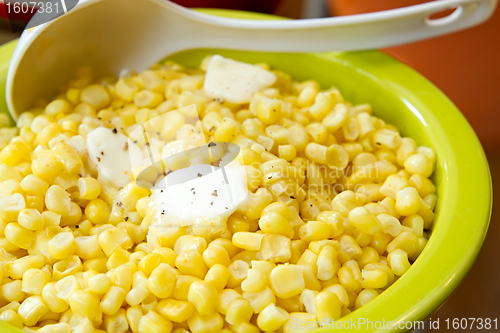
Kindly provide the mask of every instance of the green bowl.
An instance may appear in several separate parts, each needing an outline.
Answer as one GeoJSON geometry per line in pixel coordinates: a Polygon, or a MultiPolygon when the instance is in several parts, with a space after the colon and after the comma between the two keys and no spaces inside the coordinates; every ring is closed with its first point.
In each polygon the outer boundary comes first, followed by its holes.
{"type": "MultiPolygon", "coordinates": [[[[436,217],[428,244],[407,273],[373,301],[340,320],[345,328],[355,328],[361,332],[386,332],[392,324],[396,330],[405,331],[412,330],[435,311],[450,295],[466,275],[478,254],[486,234],[491,213],[492,197],[491,178],[485,154],[474,132],[460,112],[441,91],[419,74],[400,62],[378,51],[325,53],[317,54],[283,54],[207,49],[181,52],[169,58],[187,66],[198,66],[205,55],[216,54],[251,63],[265,62],[289,74],[296,80],[316,79],[324,89],[333,86],[338,87],[347,100],[356,103],[371,103],[375,115],[398,127],[405,136],[412,137],[418,144],[433,147],[437,155],[436,170],[433,177],[437,187],[436,217]],[[385,328],[377,329],[385,321],[385,328]],[[360,325],[364,321],[369,323],[360,325]]],[[[16,42],[12,42],[0,47],[0,91],[4,88],[7,68],[16,42]]],[[[202,10],[207,13],[216,15],[250,19],[277,19],[271,16],[242,12],[218,10],[202,10]]],[[[22,332],[0,323],[0,331],[6,333],[22,332]]],[[[3,93],[0,98],[0,112],[7,112],[3,93]]]]}

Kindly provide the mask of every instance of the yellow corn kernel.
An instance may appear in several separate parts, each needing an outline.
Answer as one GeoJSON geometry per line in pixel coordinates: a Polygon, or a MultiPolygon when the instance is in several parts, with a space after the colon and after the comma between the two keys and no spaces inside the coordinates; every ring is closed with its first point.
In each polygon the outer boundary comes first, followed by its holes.
{"type": "Polygon", "coordinates": [[[120,192],[119,197],[120,195],[120,200],[124,208],[131,211],[134,211],[138,200],[149,195],[150,191],[147,189],[140,187],[135,183],[131,182],[123,188],[120,192]]]}
{"type": "Polygon", "coordinates": [[[178,275],[172,292],[172,296],[176,299],[184,301],[186,301],[189,299],[187,297],[189,290],[191,284],[196,281],[200,281],[200,279],[193,276],[185,275],[178,275]]]}
{"type": "Polygon", "coordinates": [[[374,289],[383,288],[387,286],[388,282],[388,277],[386,273],[382,270],[362,270],[363,286],[363,288],[374,289]]]}
{"type": "Polygon", "coordinates": [[[411,228],[417,237],[423,237],[424,221],[422,217],[418,215],[410,215],[403,220],[402,224],[403,226],[411,228]]]}
{"type": "Polygon", "coordinates": [[[77,272],[82,271],[82,264],[80,259],[77,255],[73,255],[63,260],[59,261],[53,265],[53,277],[56,281],[64,277],[68,276],[77,272]]]}
{"type": "Polygon", "coordinates": [[[29,249],[32,245],[35,240],[35,233],[21,226],[17,223],[8,223],[5,227],[4,232],[6,239],[11,243],[20,248],[25,249],[29,249]]]}
{"type": "Polygon", "coordinates": [[[65,114],[70,112],[71,110],[71,106],[68,101],[61,99],[57,99],[49,103],[45,108],[45,114],[50,115],[58,115],[56,114],[61,113],[65,114]]]}
{"type": "Polygon", "coordinates": [[[396,249],[394,250],[389,252],[388,259],[387,257],[388,261],[390,267],[394,273],[394,274],[398,276],[402,276],[411,266],[410,262],[409,264],[408,256],[406,252],[400,249],[396,249]]]}
{"type": "Polygon", "coordinates": [[[108,222],[109,217],[110,213],[110,209],[108,205],[102,199],[96,198],[98,199],[91,200],[87,205],[85,209],[85,214],[89,221],[95,224],[102,224],[108,222]]]}
{"type": "Polygon", "coordinates": [[[280,159],[283,159],[289,162],[290,162],[295,158],[297,154],[295,146],[291,145],[279,145],[278,148],[278,154],[280,159]]]}
{"type": "Polygon", "coordinates": [[[170,296],[174,288],[175,282],[177,275],[176,271],[169,265],[165,263],[161,263],[159,266],[154,269],[149,277],[147,285],[149,289],[156,297],[161,298],[166,298],[170,296]]]}
{"type": "Polygon", "coordinates": [[[217,304],[219,300],[219,296],[214,286],[208,282],[204,281],[196,281],[191,284],[189,289],[188,296],[188,301],[193,304],[197,311],[201,315],[209,315],[215,312],[217,307],[217,304]]]}
{"type": "Polygon", "coordinates": [[[183,274],[190,275],[203,279],[207,273],[208,269],[204,262],[202,257],[197,250],[188,250],[179,254],[175,261],[175,265],[183,274]]]}
{"type": "Polygon", "coordinates": [[[370,263],[377,262],[379,261],[380,257],[378,253],[373,247],[367,246],[362,248],[363,254],[356,260],[360,268],[363,268],[370,263]]]}
{"type": "Polygon", "coordinates": [[[341,309],[342,305],[339,298],[335,293],[325,290],[316,295],[315,300],[316,314],[318,321],[323,322],[327,321],[338,320],[341,316],[341,309]]]}
{"type": "Polygon", "coordinates": [[[225,287],[229,279],[229,271],[227,267],[223,265],[219,264],[213,264],[207,273],[204,280],[212,284],[218,292],[221,292],[225,287]]]}
{"type": "Polygon", "coordinates": [[[338,278],[340,285],[342,285],[347,292],[350,292],[356,290],[361,286],[355,278],[353,272],[351,268],[345,266],[345,267],[340,268],[338,272],[338,278]]]}
{"type": "Polygon", "coordinates": [[[401,249],[411,257],[418,249],[419,243],[418,238],[413,231],[403,230],[398,236],[387,245],[387,252],[391,252],[396,249],[401,249]]]}
{"type": "Polygon", "coordinates": [[[48,307],[40,296],[32,296],[25,299],[21,304],[17,312],[26,326],[34,326],[39,320],[39,319],[49,311],[48,307]]]}
{"type": "Polygon", "coordinates": [[[101,191],[101,186],[99,182],[95,179],[91,177],[84,177],[78,179],[79,197],[80,199],[91,200],[98,198],[101,191]]]}
{"type": "Polygon", "coordinates": [[[278,122],[280,117],[281,111],[281,101],[277,99],[271,99],[266,97],[262,97],[259,102],[257,106],[257,118],[266,125],[270,125],[278,122]]]}
{"type": "Polygon", "coordinates": [[[309,241],[320,240],[328,238],[330,234],[330,227],[327,223],[320,221],[310,221],[305,224],[301,226],[299,231],[299,235],[302,240],[309,241]]]}
{"type": "Polygon", "coordinates": [[[234,300],[228,305],[225,319],[229,324],[234,325],[244,322],[249,322],[254,312],[248,300],[240,298],[234,300]]]}
{"type": "Polygon", "coordinates": [[[19,193],[14,193],[14,194],[0,198],[0,218],[6,221],[16,221],[19,213],[22,209],[26,208],[25,198],[19,193]]]}
{"type": "Polygon", "coordinates": [[[134,307],[129,307],[126,311],[126,315],[130,328],[131,329],[133,333],[138,333],[140,319],[143,317],[143,314],[140,306],[132,306],[134,307]]]}
{"type": "Polygon", "coordinates": [[[69,303],[71,310],[74,315],[79,315],[87,318],[92,321],[96,321],[100,320],[102,316],[101,309],[99,306],[99,300],[94,296],[87,292],[83,290],[76,290],[69,298],[69,303]]]}
{"type": "Polygon", "coordinates": [[[49,275],[40,269],[33,268],[28,270],[23,274],[22,283],[22,291],[28,294],[35,295],[41,295],[44,287],[49,281],[49,275]]]}
{"type": "Polygon", "coordinates": [[[236,247],[251,251],[257,251],[261,248],[262,240],[265,235],[251,232],[236,232],[232,238],[232,242],[236,247]]]}
{"type": "Polygon", "coordinates": [[[45,195],[45,203],[47,208],[51,211],[63,215],[61,216],[66,216],[70,214],[71,200],[69,195],[60,185],[52,185],[47,191],[45,195]]]}
{"type": "Polygon", "coordinates": [[[301,293],[305,288],[305,284],[304,279],[302,275],[302,267],[297,265],[279,265],[272,270],[269,277],[270,285],[273,291],[278,297],[283,298],[288,298],[301,293]]]}
{"type": "Polygon", "coordinates": [[[149,291],[147,287],[143,285],[139,285],[134,287],[127,293],[125,300],[130,306],[134,306],[138,305],[142,302],[148,297],[149,293],[149,291]]]}
{"type": "Polygon", "coordinates": [[[166,299],[159,302],[157,306],[157,310],[159,314],[174,322],[179,323],[184,322],[192,316],[194,312],[194,307],[191,303],[184,301],[180,301],[172,299],[166,299]]]}
{"type": "Polygon", "coordinates": [[[343,235],[338,238],[340,245],[340,249],[338,249],[338,256],[340,263],[344,263],[352,259],[356,260],[362,255],[362,251],[360,247],[357,243],[351,236],[347,235],[343,235]]]}
{"type": "Polygon", "coordinates": [[[32,174],[28,174],[20,183],[21,189],[25,192],[30,195],[39,196],[44,196],[49,187],[47,183],[43,180],[32,174]]]}
{"type": "MultiPolygon", "coordinates": [[[[110,289],[111,284],[111,280],[104,274],[100,273],[89,277],[86,283],[90,292],[97,294],[103,294],[110,289]]],[[[86,273],[83,274],[87,274],[88,270],[86,273]]]]}
{"type": "Polygon", "coordinates": [[[257,324],[259,328],[263,331],[274,331],[281,327],[288,319],[289,315],[283,308],[277,307],[272,303],[271,303],[260,312],[257,318],[257,324]]]}
{"type": "MultiPolygon", "coordinates": [[[[56,293],[57,298],[62,299],[65,303],[69,304],[69,300],[70,296],[74,294],[74,292],[81,289],[81,287],[74,276],[67,276],[54,283],[53,287],[56,293]]],[[[56,304],[58,308],[62,308],[62,305],[56,304]]],[[[49,292],[53,292],[50,289],[49,292]]]]}
{"type": "Polygon", "coordinates": [[[18,221],[21,226],[29,230],[41,230],[43,226],[43,218],[39,211],[35,209],[24,209],[19,213],[18,217],[18,221]]]}
{"type": "Polygon", "coordinates": [[[102,255],[102,252],[99,243],[97,235],[91,236],[81,236],[75,238],[76,254],[83,259],[90,259],[98,257],[102,255]]]}
{"type": "Polygon", "coordinates": [[[207,247],[207,243],[205,239],[206,238],[196,236],[188,235],[184,235],[180,237],[179,237],[175,244],[174,250],[177,255],[178,255],[183,252],[189,250],[195,250],[199,252],[201,254],[204,252],[207,247]]]}
{"type": "Polygon", "coordinates": [[[0,321],[4,322],[20,329],[22,329],[24,325],[24,324],[21,317],[15,311],[11,309],[8,309],[0,313],[0,321]]]}
{"type": "Polygon", "coordinates": [[[129,248],[131,240],[127,233],[123,229],[114,227],[106,230],[100,233],[98,237],[99,244],[105,254],[109,257],[118,247],[122,247],[129,248]]]}
{"type": "Polygon", "coordinates": [[[171,321],[165,318],[154,311],[150,311],[140,319],[137,331],[140,333],[144,332],[145,333],[171,333],[173,326],[171,321]]]}
{"type": "Polygon", "coordinates": [[[404,162],[404,166],[407,171],[411,174],[419,174],[424,177],[428,177],[432,174],[434,170],[434,166],[432,161],[424,154],[420,153],[416,153],[408,157],[404,162]]]}
{"type": "Polygon", "coordinates": [[[111,286],[109,290],[103,297],[101,301],[100,308],[104,314],[111,315],[116,314],[119,309],[122,305],[125,300],[127,292],[123,288],[115,286],[111,286]]]}
{"type": "Polygon", "coordinates": [[[79,172],[83,165],[81,160],[76,150],[72,146],[64,142],[60,142],[55,145],[53,149],[55,158],[57,159],[64,168],[65,171],[69,173],[75,173],[79,172]]]}
{"type": "Polygon", "coordinates": [[[416,189],[412,187],[406,187],[396,193],[396,203],[395,207],[398,214],[405,216],[416,214],[420,208],[421,200],[416,189]]]}
{"type": "Polygon", "coordinates": [[[269,260],[273,262],[284,262],[288,261],[291,257],[291,243],[290,239],[284,236],[280,235],[265,235],[262,241],[261,252],[263,260],[269,260]]]}
{"type": "Polygon", "coordinates": [[[0,286],[0,296],[4,299],[9,302],[13,302],[15,301],[20,302],[24,300],[25,298],[25,294],[22,290],[22,282],[19,280],[13,280],[15,281],[8,282],[4,282],[4,284],[0,286]]]}
{"type": "Polygon", "coordinates": [[[259,222],[259,226],[261,230],[265,233],[272,234],[280,234],[285,236],[291,239],[294,235],[294,231],[290,223],[287,219],[277,212],[271,212],[266,213],[260,218],[259,222]]]}
{"type": "Polygon", "coordinates": [[[238,129],[238,123],[235,121],[227,117],[225,117],[222,122],[217,128],[214,133],[214,140],[220,142],[229,142],[233,141],[236,135],[236,133],[238,129]]]}
{"type": "Polygon", "coordinates": [[[212,267],[218,264],[218,265],[229,266],[230,262],[229,255],[226,250],[222,245],[214,244],[210,244],[207,249],[203,252],[202,256],[205,263],[208,267],[212,267]]]}
{"type": "Polygon", "coordinates": [[[340,264],[337,259],[337,253],[333,246],[327,245],[323,246],[319,254],[316,262],[317,268],[317,275],[318,279],[323,281],[328,280],[334,276],[337,272],[340,267],[340,264]]]}
{"type": "Polygon", "coordinates": [[[257,292],[263,290],[266,285],[268,278],[268,274],[267,274],[261,270],[254,268],[248,270],[247,278],[241,283],[241,287],[243,291],[248,292],[257,292]]]}
{"type": "Polygon", "coordinates": [[[379,214],[377,217],[378,220],[381,221],[382,227],[382,231],[387,234],[392,235],[390,236],[395,237],[402,231],[402,227],[401,224],[399,220],[393,216],[386,214],[379,214]]]}
{"type": "Polygon", "coordinates": [[[100,109],[104,108],[110,104],[110,98],[105,88],[97,84],[93,84],[88,86],[81,91],[80,100],[82,103],[86,103],[92,106],[96,109],[100,109]]]}
{"type": "Polygon", "coordinates": [[[66,259],[74,253],[76,249],[76,243],[73,234],[70,232],[62,232],[53,237],[48,243],[48,250],[50,255],[54,258],[59,260],[66,259]]]}
{"type": "MultiPolygon", "coordinates": [[[[241,298],[241,297],[242,296],[232,289],[225,289],[219,293],[219,300],[217,308],[217,311],[224,315],[226,315],[230,303],[235,300],[241,298]]],[[[272,296],[272,291],[271,294],[272,296]]]]}
{"type": "Polygon", "coordinates": [[[364,306],[378,296],[379,294],[376,290],[372,289],[365,289],[359,293],[356,299],[355,305],[355,309],[357,309],[363,306],[364,306]]]}
{"type": "Polygon", "coordinates": [[[234,288],[240,285],[247,276],[248,275],[249,265],[247,262],[240,260],[234,260],[228,267],[229,276],[228,278],[227,287],[232,288],[234,288]]]}
{"type": "Polygon", "coordinates": [[[223,325],[223,320],[219,314],[215,313],[204,316],[196,313],[190,318],[189,318],[187,322],[189,326],[189,330],[193,333],[214,333],[221,332],[223,325]]]}
{"type": "Polygon", "coordinates": [[[276,297],[273,292],[270,288],[266,286],[264,290],[256,292],[243,292],[242,297],[248,301],[249,301],[254,313],[259,313],[267,306],[271,303],[276,303],[276,297]]]}
{"type": "Polygon", "coordinates": [[[365,207],[356,207],[350,211],[348,215],[349,223],[353,225],[362,232],[370,235],[374,235],[380,231],[382,226],[380,221],[365,207]]]}
{"type": "Polygon", "coordinates": [[[141,91],[136,93],[133,98],[134,100],[134,104],[141,108],[154,108],[156,107],[163,102],[164,99],[162,95],[156,92],[148,90],[143,90],[141,91]]]}
{"type": "Polygon", "coordinates": [[[104,316],[104,327],[107,333],[116,333],[123,332],[127,331],[129,327],[126,316],[126,310],[124,309],[120,309],[117,313],[111,316],[107,315],[104,316]]]}
{"type": "Polygon", "coordinates": [[[373,140],[376,145],[381,148],[392,149],[396,148],[401,142],[401,138],[397,132],[389,129],[383,129],[376,131],[373,136],[373,140]]]}

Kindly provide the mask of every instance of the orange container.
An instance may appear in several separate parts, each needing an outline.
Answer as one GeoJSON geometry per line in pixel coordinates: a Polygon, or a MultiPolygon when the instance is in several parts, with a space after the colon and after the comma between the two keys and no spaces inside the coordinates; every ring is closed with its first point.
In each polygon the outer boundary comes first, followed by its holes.
{"type": "MultiPolygon", "coordinates": [[[[383,51],[399,59],[415,69],[425,76],[441,89],[458,107],[464,114],[476,131],[484,147],[488,150],[500,150],[500,7],[488,21],[477,27],[424,41],[383,49],[383,51]]],[[[379,0],[375,1],[361,0],[329,0],[332,15],[350,15],[385,10],[413,5],[427,1],[411,0],[379,0]]]]}

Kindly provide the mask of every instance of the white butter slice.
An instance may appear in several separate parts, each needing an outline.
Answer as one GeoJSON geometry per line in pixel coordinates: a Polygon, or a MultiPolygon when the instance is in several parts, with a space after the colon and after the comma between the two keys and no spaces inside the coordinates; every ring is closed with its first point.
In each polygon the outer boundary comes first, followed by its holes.
{"type": "Polygon", "coordinates": [[[91,161],[96,165],[98,173],[99,180],[119,188],[123,187],[130,182],[131,162],[130,163],[128,137],[120,132],[115,132],[107,127],[98,127],[87,134],[86,140],[88,153],[91,161]]]}
{"type": "Polygon", "coordinates": [[[246,201],[248,194],[245,169],[236,161],[224,167],[225,178],[221,168],[213,171],[210,165],[196,165],[175,172],[166,177],[169,184],[178,183],[167,187],[163,180],[151,196],[152,200],[151,204],[154,208],[155,214],[154,224],[158,226],[165,225],[177,225],[189,227],[206,227],[212,225],[224,225],[228,217],[246,201]]]}
{"type": "Polygon", "coordinates": [[[272,85],[277,79],[275,74],[257,66],[225,58],[219,55],[215,55],[208,61],[206,74],[204,82],[204,89],[211,97],[220,98],[231,103],[241,104],[250,102],[254,94],[259,91],[272,85]]]}

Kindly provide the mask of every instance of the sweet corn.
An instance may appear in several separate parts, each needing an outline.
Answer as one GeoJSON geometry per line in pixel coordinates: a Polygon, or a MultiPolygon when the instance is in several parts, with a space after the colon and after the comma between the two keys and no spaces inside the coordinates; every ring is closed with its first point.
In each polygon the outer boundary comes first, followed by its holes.
{"type": "Polygon", "coordinates": [[[388,259],[389,266],[390,266],[395,275],[400,276],[404,274],[410,267],[411,266],[408,260],[408,256],[406,252],[400,249],[396,249],[394,250],[389,252],[388,259]]]}
{"type": "Polygon", "coordinates": [[[21,304],[17,312],[26,326],[34,326],[39,320],[42,316],[46,314],[49,310],[48,306],[46,305],[41,296],[32,296],[25,299],[21,304]]]}
{"type": "Polygon", "coordinates": [[[373,235],[380,231],[382,227],[381,223],[367,208],[363,207],[356,207],[350,211],[348,215],[349,223],[353,225],[362,232],[366,233],[370,235],[373,235]]]}
{"type": "Polygon", "coordinates": [[[192,333],[215,333],[220,332],[223,326],[223,320],[219,314],[215,313],[205,316],[195,313],[192,317],[188,319],[188,323],[189,329],[192,333]]]}
{"type": "Polygon", "coordinates": [[[213,264],[207,273],[204,280],[212,284],[219,293],[223,290],[227,283],[229,279],[229,271],[226,266],[219,264],[213,264]]]}
{"type": "Polygon", "coordinates": [[[154,269],[149,277],[147,284],[148,289],[158,298],[165,298],[169,297],[172,293],[177,275],[177,272],[169,265],[165,263],[160,263],[159,266],[154,269]]]}
{"type": "Polygon", "coordinates": [[[154,311],[150,311],[139,320],[138,329],[136,330],[140,333],[144,332],[151,333],[171,333],[173,326],[171,321],[165,318],[154,311]]]}
{"type": "Polygon", "coordinates": [[[100,304],[100,308],[98,304],[97,307],[101,309],[103,313],[108,315],[112,315],[116,314],[122,305],[125,300],[127,292],[123,288],[116,286],[111,286],[109,290],[103,297],[100,304]]]}
{"type": "Polygon", "coordinates": [[[180,301],[172,299],[166,299],[159,302],[157,306],[157,310],[159,314],[165,317],[173,322],[180,323],[185,321],[189,319],[194,313],[194,307],[191,303],[184,301],[180,301]]]}
{"type": "Polygon", "coordinates": [[[251,306],[249,301],[245,299],[240,298],[234,300],[228,305],[225,318],[226,322],[232,325],[236,325],[236,324],[245,322],[249,322],[254,312],[251,306]]]}
{"type": "Polygon", "coordinates": [[[281,298],[288,298],[301,293],[305,288],[305,284],[304,279],[302,275],[302,267],[297,265],[279,265],[272,270],[269,279],[271,288],[276,295],[281,298]]]}
{"type": "Polygon", "coordinates": [[[49,275],[40,269],[33,268],[28,270],[23,274],[22,283],[22,291],[28,294],[35,295],[41,295],[44,287],[49,281],[49,275]]]}
{"type": "MultiPolygon", "coordinates": [[[[411,138],[402,138],[396,128],[373,116],[368,104],[354,105],[344,101],[336,87],[322,92],[316,82],[293,83],[287,75],[275,71],[278,82],[254,95],[246,109],[221,99],[207,99],[201,92],[204,76],[169,62],[150,70],[93,85],[89,69],[80,69],[68,88],[50,102],[42,100],[19,118],[16,129],[2,129],[0,143],[0,245],[4,251],[0,256],[0,319],[29,331],[91,333],[117,332],[214,333],[303,332],[326,320],[337,320],[372,300],[407,271],[427,243],[423,232],[431,227],[436,201],[436,187],[430,179],[437,156],[432,148],[418,147],[411,138]],[[166,142],[182,142],[184,149],[211,141],[235,142],[241,147],[238,159],[245,169],[248,191],[247,207],[227,216],[216,225],[199,228],[188,226],[157,227],[151,191],[133,181],[147,166],[135,166],[130,175],[132,182],[119,189],[103,182],[94,162],[88,158],[85,136],[95,128],[105,126],[128,135],[140,124],[147,125],[151,152],[159,157],[166,142]]],[[[163,176],[154,167],[147,177],[151,185],[159,182],[163,176]]]]}
{"type": "Polygon", "coordinates": [[[249,301],[254,313],[259,313],[267,306],[271,303],[276,303],[276,297],[272,290],[267,286],[264,290],[257,292],[243,292],[242,297],[248,301],[249,301]]]}
{"type": "Polygon", "coordinates": [[[262,259],[271,261],[275,263],[288,261],[292,255],[291,243],[290,239],[284,236],[280,235],[265,235],[262,240],[261,251],[262,259]]]}

